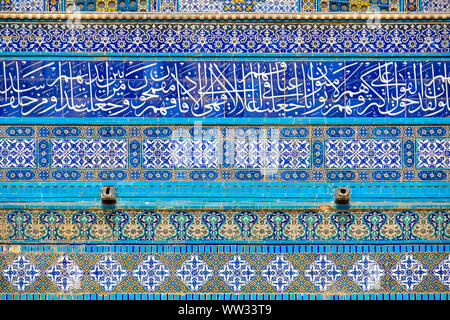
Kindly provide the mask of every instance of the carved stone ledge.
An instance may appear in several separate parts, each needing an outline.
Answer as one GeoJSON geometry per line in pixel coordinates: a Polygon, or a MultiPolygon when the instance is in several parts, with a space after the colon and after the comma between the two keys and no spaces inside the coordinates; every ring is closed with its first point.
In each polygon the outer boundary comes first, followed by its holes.
{"type": "Polygon", "coordinates": [[[0,12],[0,19],[7,20],[63,20],[76,18],[82,20],[200,20],[204,21],[213,20],[223,20],[227,21],[234,20],[298,20],[303,21],[310,20],[362,20],[373,19],[374,15],[381,20],[450,20],[450,13],[383,13],[377,14],[372,12],[362,13],[331,13],[327,12],[321,13],[299,13],[295,14],[289,13],[190,13],[163,13],[121,12],[107,13],[109,12],[96,13],[84,12],[75,14],[71,13],[32,13],[0,12]]]}

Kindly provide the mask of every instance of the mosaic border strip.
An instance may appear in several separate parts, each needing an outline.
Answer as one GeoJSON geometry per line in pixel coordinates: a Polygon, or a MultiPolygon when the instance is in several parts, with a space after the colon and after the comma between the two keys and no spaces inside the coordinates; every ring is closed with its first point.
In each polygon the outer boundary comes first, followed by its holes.
{"type": "Polygon", "coordinates": [[[0,181],[48,182],[143,181],[241,182],[246,181],[259,182],[356,182],[363,183],[387,181],[392,182],[436,181],[449,182],[449,151],[448,126],[266,126],[262,127],[216,126],[38,126],[0,126],[0,181]]]}
{"type": "Polygon", "coordinates": [[[41,209],[0,209],[0,240],[13,243],[30,242],[69,242],[76,241],[80,243],[124,242],[151,242],[155,241],[192,242],[269,242],[278,241],[299,243],[304,242],[326,243],[335,242],[391,242],[398,243],[403,242],[446,241],[450,240],[450,214],[444,209],[419,209],[411,210],[399,209],[367,210],[357,209],[342,210],[336,209],[320,210],[314,209],[304,210],[179,210],[93,209],[82,210],[78,209],[55,210],[41,209]]]}
{"type": "Polygon", "coordinates": [[[125,22],[108,24],[76,22],[69,19],[64,23],[42,23],[30,22],[26,24],[13,22],[0,24],[0,52],[105,53],[117,52],[122,53],[188,53],[192,54],[245,53],[283,54],[328,53],[342,54],[349,53],[423,53],[450,52],[449,36],[450,32],[447,23],[425,23],[417,21],[413,24],[405,22],[369,24],[363,23],[336,24],[328,23],[317,24],[313,23],[296,24],[288,23],[279,24],[269,23],[261,24],[179,23],[166,23],[156,24],[140,22],[136,24],[125,22]]]}
{"type": "MultiPolygon", "coordinates": [[[[29,246],[33,252],[23,252],[24,247],[3,245],[0,255],[0,292],[3,298],[17,297],[21,294],[27,297],[58,296],[99,297],[114,294],[145,294],[156,299],[156,294],[198,299],[214,298],[219,300],[218,295],[241,296],[252,294],[254,298],[281,296],[288,299],[334,295],[379,298],[393,298],[393,294],[405,295],[409,298],[419,297],[423,294],[449,294],[450,259],[448,246],[434,246],[423,248],[409,246],[403,251],[400,246],[339,246],[343,253],[330,253],[333,246],[304,245],[306,252],[296,253],[273,251],[267,246],[224,246],[226,252],[222,253],[204,249],[219,246],[193,246],[195,254],[180,250],[183,246],[179,247],[172,253],[165,251],[164,246],[141,246],[135,247],[146,251],[134,251],[134,247],[122,247],[121,253],[108,251],[116,246],[95,246],[96,252],[62,253],[57,246],[29,246]],[[227,250],[233,248],[242,251],[238,255],[227,250]],[[251,248],[263,248],[251,254],[251,248]],[[369,267],[369,277],[366,272],[369,267]],[[155,274],[155,267],[159,273],[155,274]]],[[[287,246],[297,252],[299,246],[287,246]]]]}
{"type": "Polygon", "coordinates": [[[0,3],[0,10],[5,11],[32,12],[53,11],[64,11],[73,12],[75,3],[78,10],[90,12],[147,12],[232,12],[236,13],[257,12],[263,13],[278,12],[329,12],[359,12],[363,11],[376,12],[398,11],[415,12],[421,11],[426,12],[449,12],[448,4],[443,0],[415,0],[399,1],[395,0],[387,1],[366,1],[346,0],[332,1],[324,0],[320,1],[308,0],[283,0],[279,1],[265,0],[242,1],[238,0],[203,0],[194,2],[190,0],[160,0],[140,1],[134,4],[127,1],[110,3],[104,0],[90,1],[60,1],[50,0],[34,2],[30,0],[13,0],[0,3]]]}

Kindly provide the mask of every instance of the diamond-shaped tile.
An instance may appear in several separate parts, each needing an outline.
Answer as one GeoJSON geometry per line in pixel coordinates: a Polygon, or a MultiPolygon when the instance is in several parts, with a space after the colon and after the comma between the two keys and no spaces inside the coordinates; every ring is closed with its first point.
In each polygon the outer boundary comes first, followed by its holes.
{"type": "Polygon", "coordinates": [[[37,277],[39,277],[40,273],[39,269],[29,261],[27,257],[23,255],[19,255],[12,264],[7,266],[2,273],[5,278],[20,291],[24,291],[27,287],[33,283],[37,277]]]}
{"type": "Polygon", "coordinates": [[[197,255],[193,255],[188,259],[184,262],[180,269],[177,270],[177,275],[192,291],[197,291],[209,280],[213,273],[210,267],[197,255]]]}
{"type": "Polygon", "coordinates": [[[234,291],[239,291],[248,283],[252,280],[255,275],[255,271],[251,267],[248,262],[239,255],[237,255],[228,261],[223,268],[219,271],[219,275],[223,278],[228,285],[232,287],[234,291]]]}
{"type": "Polygon", "coordinates": [[[438,278],[440,282],[441,282],[445,285],[450,288],[450,255],[440,263],[438,265],[433,271],[434,276],[438,278]]]}
{"type": "Polygon", "coordinates": [[[410,253],[409,253],[403,257],[391,271],[392,276],[403,286],[410,291],[414,289],[424,278],[428,272],[418,260],[410,253]]]}
{"type": "Polygon", "coordinates": [[[156,258],[152,255],[149,255],[146,259],[141,262],[136,269],[133,270],[133,276],[137,278],[139,282],[143,285],[150,291],[154,291],[156,287],[162,284],[170,275],[169,269],[156,258]]]}
{"type": "Polygon", "coordinates": [[[364,255],[358,259],[354,265],[348,270],[349,277],[365,291],[368,291],[379,287],[381,278],[384,276],[384,270],[374,261],[372,257],[368,255],[364,255]]]}
{"type": "Polygon", "coordinates": [[[279,291],[283,291],[299,274],[298,270],[293,267],[292,263],[285,258],[285,257],[280,255],[276,257],[262,270],[262,274],[267,280],[271,284],[279,291]]]}
{"type": "Polygon", "coordinates": [[[313,283],[322,291],[326,290],[330,286],[339,278],[342,274],[341,270],[325,255],[321,255],[305,270],[305,274],[309,279],[313,283]]]}
{"type": "Polygon", "coordinates": [[[47,270],[46,275],[64,291],[68,291],[74,289],[80,288],[80,281],[83,275],[82,270],[70,259],[68,255],[64,255],[59,258],[58,262],[47,270]]]}
{"type": "Polygon", "coordinates": [[[103,289],[107,291],[111,290],[120,283],[127,274],[126,270],[122,266],[112,255],[106,255],[98,262],[90,272],[90,276],[94,279],[94,281],[98,282],[103,289]]]}

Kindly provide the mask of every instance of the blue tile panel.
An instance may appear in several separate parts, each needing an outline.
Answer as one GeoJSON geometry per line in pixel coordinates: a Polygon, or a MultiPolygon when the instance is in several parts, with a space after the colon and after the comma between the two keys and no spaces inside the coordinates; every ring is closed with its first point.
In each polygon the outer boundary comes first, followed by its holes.
{"type": "Polygon", "coordinates": [[[450,213],[444,209],[389,209],[385,210],[357,209],[308,209],[286,210],[255,209],[249,210],[227,209],[213,210],[186,209],[182,210],[166,209],[153,210],[119,209],[36,209],[1,209],[0,240],[18,244],[23,243],[58,243],[68,241],[74,243],[151,243],[155,242],[168,243],[174,242],[195,243],[214,242],[239,244],[252,242],[259,243],[275,242],[287,244],[327,243],[405,243],[448,242],[450,238],[448,230],[450,223],[450,213]]]}
{"type": "Polygon", "coordinates": [[[136,24],[125,21],[106,23],[76,19],[68,23],[27,21],[25,25],[21,22],[0,23],[0,52],[11,53],[93,53],[105,54],[130,53],[141,55],[158,53],[218,54],[244,53],[263,54],[381,54],[410,53],[425,54],[425,58],[429,58],[428,53],[450,53],[450,45],[447,35],[449,31],[448,23],[414,21],[414,23],[397,21],[380,22],[375,29],[365,22],[332,23],[328,22],[316,23],[310,22],[294,23],[285,21],[281,24],[267,22],[263,24],[245,23],[221,23],[195,22],[183,23],[162,21],[157,23],[140,22],[136,24]]]}
{"type": "Polygon", "coordinates": [[[261,61],[144,61],[45,60],[3,60],[0,67],[1,117],[130,117],[175,118],[183,117],[212,118],[297,118],[310,117],[343,118],[375,118],[448,117],[450,112],[449,83],[443,80],[450,76],[450,65],[448,61],[312,61],[283,61],[279,62],[261,61]]]}
{"type": "Polygon", "coordinates": [[[149,246],[78,246],[74,245],[54,246],[18,246],[2,245],[0,255],[0,295],[1,299],[87,299],[113,298],[120,299],[159,299],[177,296],[177,299],[218,299],[224,295],[237,298],[249,294],[255,299],[274,299],[281,296],[285,299],[322,299],[333,296],[350,297],[357,299],[411,299],[447,299],[449,292],[450,266],[449,247],[445,245],[412,246],[364,245],[339,246],[322,245],[264,246],[241,245],[235,246],[221,245],[149,246]]]}
{"type": "Polygon", "coordinates": [[[366,183],[376,181],[407,182],[422,181],[449,182],[448,172],[450,165],[450,143],[448,126],[416,126],[412,125],[390,126],[383,125],[375,126],[311,126],[202,126],[200,121],[193,126],[147,126],[137,125],[109,126],[65,125],[61,126],[41,125],[18,125],[0,126],[0,181],[54,182],[69,181],[107,181],[224,182],[242,181],[265,182],[353,182],[366,183]]]}

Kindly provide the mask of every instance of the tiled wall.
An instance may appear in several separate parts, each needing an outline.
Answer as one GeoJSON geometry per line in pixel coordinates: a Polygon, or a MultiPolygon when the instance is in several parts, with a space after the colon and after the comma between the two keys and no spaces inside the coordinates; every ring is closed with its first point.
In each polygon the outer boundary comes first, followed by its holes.
{"type": "MultiPolygon", "coordinates": [[[[219,23],[166,21],[161,23],[124,21],[88,21],[81,19],[65,21],[5,21],[0,23],[0,202],[0,299],[106,298],[113,294],[117,298],[220,299],[228,296],[284,299],[342,297],[357,297],[368,293],[373,299],[422,298],[447,299],[449,292],[449,237],[448,190],[450,157],[449,122],[449,30],[447,21],[374,21],[291,22],[219,23]],[[101,208],[100,188],[105,184],[119,186],[118,207],[101,208]],[[352,188],[352,203],[344,209],[333,207],[333,188],[344,185],[352,188]]],[[[316,10],[319,2],[225,1],[194,2],[161,0],[147,5],[137,2],[80,2],[84,9],[158,11],[276,11],[316,10]]],[[[417,1],[389,1],[389,9],[422,11],[417,1]]],[[[347,10],[363,10],[367,2],[348,1],[347,10]]],[[[51,1],[53,8],[62,10],[62,3],[51,1]]],[[[322,12],[334,5],[328,1],[322,12]]]]}
{"type": "Polygon", "coordinates": [[[396,181],[404,182],[421,181],[449,181],[448,172],[450,165],[450,144],[448,126],[262,126],[255,127],[229,126],[38,126],[0,126],[0,181],[169,181],[206,181],[229,182],[235,181],[328,182],[342,181],[349,182],[396,181]]]}

